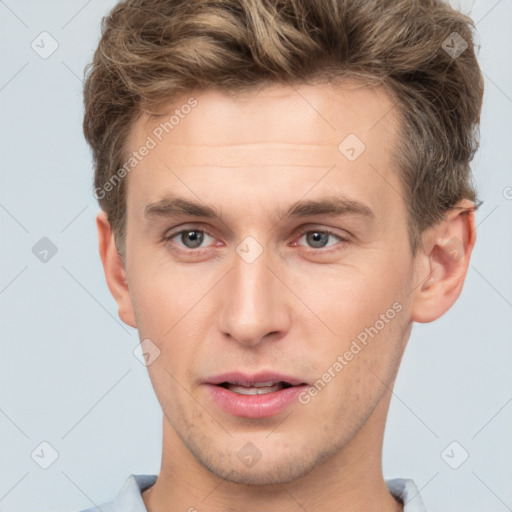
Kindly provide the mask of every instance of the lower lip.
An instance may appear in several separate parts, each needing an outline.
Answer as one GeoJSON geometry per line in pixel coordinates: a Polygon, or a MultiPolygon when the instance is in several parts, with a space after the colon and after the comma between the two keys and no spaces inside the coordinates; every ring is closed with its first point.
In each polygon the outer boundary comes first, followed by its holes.
{"type": "Polygon", "coordinates": [[[251,418],[260,418],[273,416],[282,412],[295,401],[298,401],[298,396],[309,386],[305,385],[292,386],[281,390],[259,395],[245,395],[233,392],[221,386],[210,384],[205,384],[213,399],[221,409],[230,414],[242,417],[251,418]]]}

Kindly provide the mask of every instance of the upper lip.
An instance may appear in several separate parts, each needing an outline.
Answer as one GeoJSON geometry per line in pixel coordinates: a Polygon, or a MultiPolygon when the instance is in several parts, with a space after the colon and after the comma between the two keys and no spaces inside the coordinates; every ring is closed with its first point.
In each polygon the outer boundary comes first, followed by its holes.
{"type": "Polygon", "coordinates": [[[304,380],[274,371],[262,371],[255,374],[249,374],[236,371],[210,376],[205,382],[208,384],[213,384],[217,385],[225,382],[245,386],[250,386],[261,383],[270,382],[284,382],[293,385],[307,384],[304,380]]]}

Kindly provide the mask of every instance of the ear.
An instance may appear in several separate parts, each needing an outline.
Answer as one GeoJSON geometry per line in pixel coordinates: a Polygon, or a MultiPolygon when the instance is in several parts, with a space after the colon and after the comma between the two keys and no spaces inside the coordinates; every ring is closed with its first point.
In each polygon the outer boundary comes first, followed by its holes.
{"type": "Polygon", "coordinates": [[[112,230],[105,211],[100,211],[96,218],[99,243],[99,250],[108,287],[118,306],[118,315],[123,322],[132,327],[136,328],[135,316],[128,286],[126,279],[126,273],[125,266],[118,252],[112,230]]]}
{"type": "Polygon", "coordinates": [[[416,283],[421,282],[414,292],[411,310],[412,321],[423,323],[430,322],[442,316],[455,302],[461,293],[468,268],[470,258],[476,239],[475,206],[473,202],[466,199],[461,201],[451,210],[446,214],[444,220],[428,229],[422,235],[423,246],[415,257],[417,266],[416,283]]]}

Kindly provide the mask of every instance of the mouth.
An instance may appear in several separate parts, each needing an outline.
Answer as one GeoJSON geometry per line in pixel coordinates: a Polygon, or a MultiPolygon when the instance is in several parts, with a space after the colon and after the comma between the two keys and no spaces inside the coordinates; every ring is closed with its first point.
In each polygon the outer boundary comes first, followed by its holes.
{"type": "Polygon", "coordinates": [[[292,386],[290,383],[281,381],[277,382],[273,381],[263,382],[255,383],[251,386],[246,386],[233,383],[229,382],[223,382],[218,385],[232,392],[244,395],[261,395],[275,392],[284,389],[288,388],[292,386]]]}
{"type": "Polygon", "coordinates": [[[297,378],[273,372],[262,372],[256,375],[251,375],[233,372],[210,378],[205,384],[210,393],[210,397],[217,406],[228,414],[248,418],[262,418],[276,415],[288,408],[297,400],[300,394],[308,387],[307,383],[297,378]]]}

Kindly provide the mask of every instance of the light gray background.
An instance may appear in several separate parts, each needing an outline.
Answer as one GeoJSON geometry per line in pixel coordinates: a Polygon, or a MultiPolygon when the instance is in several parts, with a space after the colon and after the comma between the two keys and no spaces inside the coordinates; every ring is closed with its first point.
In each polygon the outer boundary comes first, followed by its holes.
{"type": "MultiPolygon", "coordinates": [[[[1,146],[0,231],[1,235],[0,296],[1,341],[0,374],[0,511],[71,511],[112,499],[130,473],[158,473],[160,460],[161,414],[144,366],[132,355],[138,340],[137,332],[118,321],[115,304],[106,287],[98,255],[94,219],[98,207],[92,195],[92,168],[90,154],[82,135],[82,73],[99,39],[100,19],[115,1],[91,0],[87,2],[10,0],[0,3],[0,136],[1,146]],[[51,444],[58,453],[58,459],[45,471],[30,456],[43,440],[51,444]],[[30,46],[44,30],[58,42],[59,47],[48,59],[42,59],[30,46]],[[31,249],[45,235],[59,250],[46,264],[36,258],[31,249]]],[[[480,59],[486,82],[480,150],[473,165],[481,197],[485,202],[478,214],[478,240],[464,289],[456,305],[436,323],[415,325],[396,385],[385,438],[384,459],[385,477],[412,477],[420,488],[429,511],[500,512],[512,509],[512,199],[512,79],[511,53],[512,0],[475,0],[461,3],[478,23],[481,44],[480,59]],[[451,469],[440,454],[453,440],[460,444],[448,452],[455,461],[467,450],[469,457],[458,469],[451,469]]]]}

